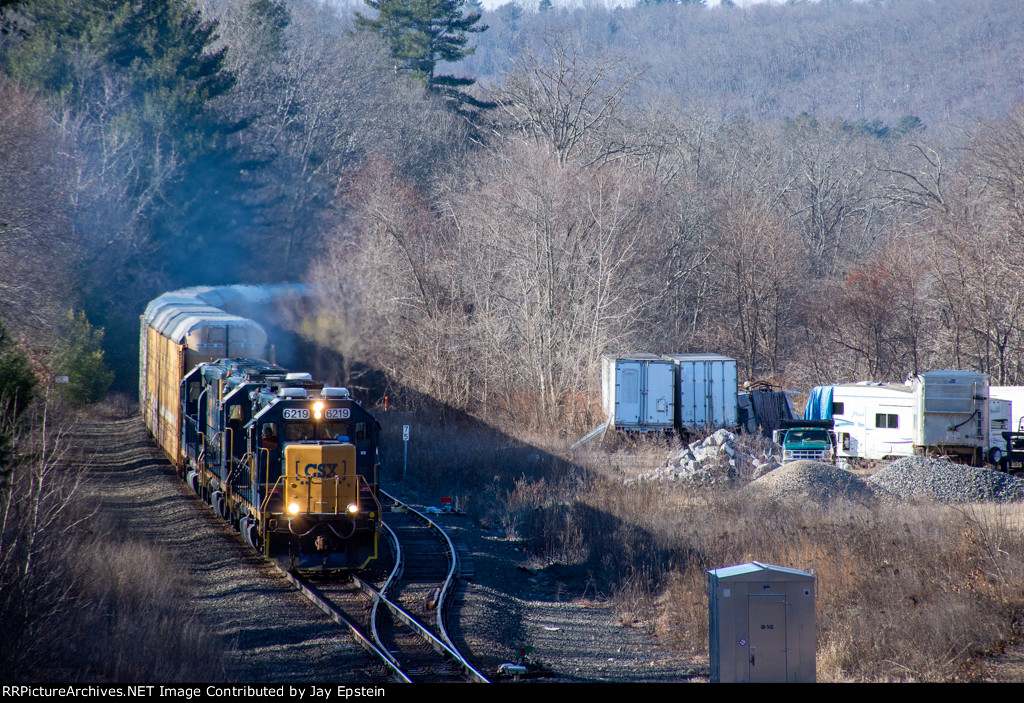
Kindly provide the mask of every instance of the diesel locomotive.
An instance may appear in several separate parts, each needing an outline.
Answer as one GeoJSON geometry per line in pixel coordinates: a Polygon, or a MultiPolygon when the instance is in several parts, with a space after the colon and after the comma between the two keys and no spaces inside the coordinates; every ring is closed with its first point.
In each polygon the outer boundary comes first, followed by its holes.
{"type": "Polygon", "coordinates": [[[349,391],[314,380],[310,374],[291,372],[267,360],[267,334],[257,322],[225,311],[236,302],[270,301],[276,296],[294,294],[294,288],[234,286],[223,288],[193,288],[166,294],[151,302],[142,318],[140,346],[140,404],[148,430],[171,459],[184,481],[222,517],[234,525],[250,545],[288,570],[364,570],[377,556],[381,509],[378,497],[378,444],[380,428],[373,416],[350,397],[349,391]]]}

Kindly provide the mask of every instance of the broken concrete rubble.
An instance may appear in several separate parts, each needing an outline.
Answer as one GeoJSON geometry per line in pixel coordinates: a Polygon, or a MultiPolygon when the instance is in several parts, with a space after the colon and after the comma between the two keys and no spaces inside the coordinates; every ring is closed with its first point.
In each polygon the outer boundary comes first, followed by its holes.
{"type": "Polygon", "coordinates": [[[725,429],[720,429],[704,439],[696,441],[669,454],[664,467],[648,472],[628,481],[682,481],[699,485],[743,485],[772,471],[781,465],[776,459],[778,447],[772,443],[755,436],[735,434],[725,429]]]}

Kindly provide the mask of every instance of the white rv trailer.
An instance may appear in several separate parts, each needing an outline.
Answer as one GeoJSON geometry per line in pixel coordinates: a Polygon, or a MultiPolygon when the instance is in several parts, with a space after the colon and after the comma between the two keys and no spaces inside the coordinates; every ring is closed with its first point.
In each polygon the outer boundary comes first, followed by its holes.
{"type": "Polygon", "coordinates": [[[1012,431],[1020,431],[1024,430],[1024,386],[989,386],[989,398],[1007,401],[1012,405],[1010,418],[1010,426],[1005,429],[1012,431]]]}
{"type": "Polygon", "coordinates": [[[837,442],[837,457],[876,459],[913,455],[916,420],[916,401],[912,386],[901,384],[887,384],[870,382],[833,385],[832,414],[837,442]]]}
{"type": "Polygon", "coordinates": [[[958,455],[973,463],[981,463],[990,447],[990,416],[987,374],[967,371],[933,371],[917,375],[904,384],[886,384],[867,382],[832,386],[832,412],[837,438],[837,457],[879,459],[931,452],[958,455]]]}

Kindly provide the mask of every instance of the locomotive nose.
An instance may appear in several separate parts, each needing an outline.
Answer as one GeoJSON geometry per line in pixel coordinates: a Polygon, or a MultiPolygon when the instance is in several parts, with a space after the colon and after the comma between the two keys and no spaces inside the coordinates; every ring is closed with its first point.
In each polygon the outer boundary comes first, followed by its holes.
{"type": "Polygon", "coordinates": [[[351,506],[355,505],[358,512],[359,498],[358,477],[355,470],[356,460],[356,450],[352,444],[331,443],[322,445],[302,444],[288,445],[285,450],[285,502],[291,515],[306,514],[325,516],[351,514],[351,506]]]}

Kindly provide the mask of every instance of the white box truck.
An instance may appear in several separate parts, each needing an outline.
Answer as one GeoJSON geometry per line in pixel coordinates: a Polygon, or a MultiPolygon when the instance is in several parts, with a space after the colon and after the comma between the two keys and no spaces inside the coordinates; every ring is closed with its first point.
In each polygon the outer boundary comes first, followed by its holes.
{"type": "Polygon", "coordinates": [[[602,404],[610,427],[619,430],[644,432],[669,430],[673,428],[675,413],[675,368],[672,362],[652,354],[636,354],[625,356],[602,355],[602,404]]]}
{"type": "Polygon", "coordinates": [[[662,357],[672,362],[676,371],[676,426],[680,428],[731,427],[738,424],[737,379],[737,365],[734,359],[714,353],[696,354],[667,354],[662,357]]]}

